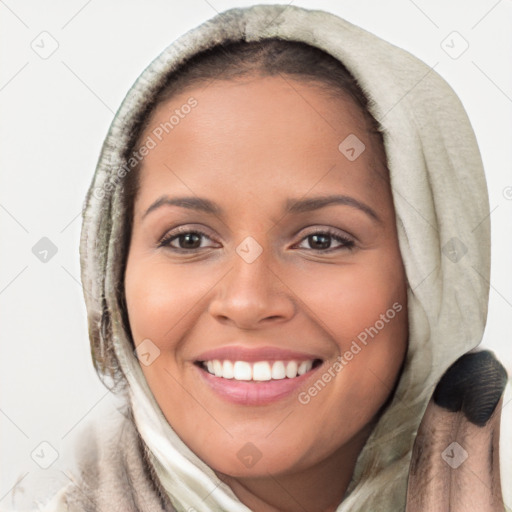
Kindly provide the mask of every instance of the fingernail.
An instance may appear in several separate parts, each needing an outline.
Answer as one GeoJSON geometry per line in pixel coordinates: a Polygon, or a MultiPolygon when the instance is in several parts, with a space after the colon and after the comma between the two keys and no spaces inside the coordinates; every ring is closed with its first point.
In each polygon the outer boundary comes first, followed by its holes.
{"type": "Polygon", "coordinates": [[[504,367],[496,358],[492,352],[486,350],[473,353],[464,354],[448,369],[440,380],[433,394],[434,402],[438,405],[452,412],[462,411],[468,420],[478,426],[483,427],[492,415],[502,395],[507,382],[508,376],[504,367]]]}

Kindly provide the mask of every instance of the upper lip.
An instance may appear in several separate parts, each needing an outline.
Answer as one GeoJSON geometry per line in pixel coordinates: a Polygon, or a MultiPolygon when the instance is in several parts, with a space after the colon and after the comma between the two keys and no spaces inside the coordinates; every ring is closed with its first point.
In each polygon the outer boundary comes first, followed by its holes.
{"type": "Polygon", "coordinates": [[[302,361],[321,359],[318,355],[297,351],[293,351],[272,346],[254,347],[250,348],[238,345],[232,345],[206,351],[200,354],[195,360],[198,361],[222,360],[254,362],[261,361],[285,361],[289,360],[302,361]]]}

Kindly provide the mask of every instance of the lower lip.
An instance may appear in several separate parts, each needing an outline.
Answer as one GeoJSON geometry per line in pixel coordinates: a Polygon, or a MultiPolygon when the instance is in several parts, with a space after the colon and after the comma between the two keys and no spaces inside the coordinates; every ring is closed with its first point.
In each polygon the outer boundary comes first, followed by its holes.
{"type": "Polygon", "coordinates": [[[262,381],[239,381],[232,379],[226,379],[217,377],[202,369],[196,366],[197,370],[206,383],[213,391],[224,399],[230,402],[241,405],[265,405],[282,399],[290,395],[315,373],[323,365],[320,365],[300,376],[291,379],[287,378],[278,380],[262,381]]]}

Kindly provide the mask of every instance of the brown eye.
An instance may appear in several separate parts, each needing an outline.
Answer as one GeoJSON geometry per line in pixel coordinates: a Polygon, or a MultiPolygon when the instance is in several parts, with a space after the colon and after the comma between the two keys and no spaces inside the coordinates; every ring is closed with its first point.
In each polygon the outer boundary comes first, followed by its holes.
{"type": "Polygon", "coordinates": [[[354,241],[335,232],[328,230],[323,231],[319,231],[309,234],[302,239],[307,240],[311,250],[322,252],[329,252],[341,249],[352,249],[354,246],[354,241]],[[340,244],[337,248],[332,248],[332,240],[334,240],[340,244]]]}
{"type": "Polygon", "coordinates": [[[190,249],[199,248],[201,245],[201,235],[196,233],[189,233],[187,234],[182,234],[177,236],[178,244],[180,248],[186,249],[190,249]]]}
{"type": "Polygon", "coordinates": [[[189,250],[194,250],[202,248],[201,243],[202,239],[209,238],[204,232],[190,230],[176,233],[171,233],[165,236],[159,243],[159,247],[169,247],[173,249],[186,251],[189,250]],[[172,244],[177,241],[177,246],[172,244]]]}

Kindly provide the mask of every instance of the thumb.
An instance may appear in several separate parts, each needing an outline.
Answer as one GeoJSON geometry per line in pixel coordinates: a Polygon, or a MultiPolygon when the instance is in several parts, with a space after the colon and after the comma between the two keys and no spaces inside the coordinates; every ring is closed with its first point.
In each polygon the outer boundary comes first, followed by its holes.
{"type": "Polygon", "coordinates": [[[448,369],[439,382],[428,405],[418,431],[412,454],[407,493],[407,512],[431,511],[470,512],[505,512],[501,491],[499,457],[499,435],[503,392],[507,381],[507,372],[490,351],[481,351],[464,354],[448,369]]]}

